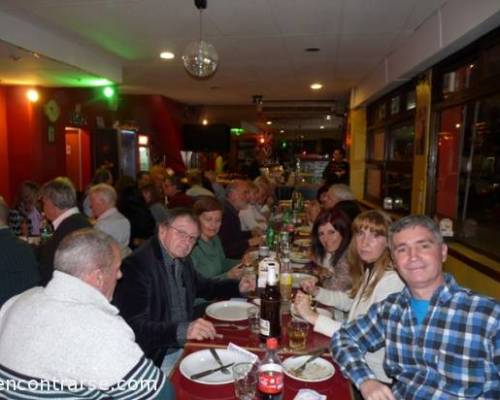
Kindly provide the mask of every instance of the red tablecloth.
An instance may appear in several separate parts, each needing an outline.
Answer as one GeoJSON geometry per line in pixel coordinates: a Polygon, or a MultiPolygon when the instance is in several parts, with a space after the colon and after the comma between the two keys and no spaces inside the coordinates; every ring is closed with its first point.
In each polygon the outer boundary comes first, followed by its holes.
{"type": "MultiPolygon", "coordinates": [[[[183,376],[177,366],[174,370],[170,378],[176,390],[176,399],[181,400],[203,400],[201,399],[236,400],[233,383],[222,385],[205,385],[193,382],[183,376]]],[[[308,383],[297,381],[285,376],[285,383],[284,400],[292,400],[300,388],[309,388],[327,396],[327,399],[344,400],[351,400],[352,396],[350,386],[348,381],[344,378],[335,364],[336,371],[333,377],[325,381],[316,383],[308,383]]],[[[200,349],[211,347],[209,344],[205,347],[200,344],[195,346],[187,345],[184,351],[183,357],[200,349]]],[[[257,355],[262,356],[261,351],[257,355]]],[[[283,358],[287,358],[286,354],[283,358]]]]}

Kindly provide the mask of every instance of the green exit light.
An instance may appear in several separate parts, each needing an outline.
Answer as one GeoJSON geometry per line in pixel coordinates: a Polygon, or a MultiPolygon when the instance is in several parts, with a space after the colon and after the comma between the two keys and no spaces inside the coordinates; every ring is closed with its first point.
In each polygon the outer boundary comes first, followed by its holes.
{"type": "Polygon", "coordinates": [[[244,129],[242,128],[231,128],[231,130],[230,130],[232,135],[240,136],[240,135],[244,133],[244,129]]]}

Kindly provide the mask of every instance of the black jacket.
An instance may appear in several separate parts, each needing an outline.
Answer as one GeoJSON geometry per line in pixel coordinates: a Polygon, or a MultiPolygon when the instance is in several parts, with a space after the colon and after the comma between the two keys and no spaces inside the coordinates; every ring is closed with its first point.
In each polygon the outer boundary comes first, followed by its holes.
{"type": "MultiPolygon", "coordinates": [[[[123,275],[115,290],[113,302],[119,309],[122,316],[132,328],[136,336],[136,340],[148,358],[152,359],[156,365],[160,366],[168,348],[179,346],[176,336],[178,324],[171,322],[171,314],[169,303],[167,276],[159,241],[155,235],[124,260],[121,267],[123,275]]],[[[185,287],[187,312],[189,321],[193,320],[193,304],[196,297],[211,299],[218,297],[225,298],[239,296],[238,280],[218,280],[205,278],[195,270],[189,257],[182,261],[184,266],[182,276],[185,287]]]]}
{"type": "Polygon", "coordinates": [[[40,266],[40,273],[43,286],[52,278],[54,267],[54,257],[56,250],[60,243],[66,236],[75,231],[83,228],[87,228],[91,227],[87,217],[80,213],[78,213],[70,216],[63,220],[55,231],[50,239],[43,243],[36,249],[36,253],[40,266]]]}
{"type": "Polygon", "coordinates": [[[226,258],[241,259],[246,250],[250,247],[248,242],[252,235],[250,231],[242,231],[239,216],[239,211],[237,210],[226,200],[224,204],[224,209],[221,226],[218,235],[221,241],[226,258]]]}

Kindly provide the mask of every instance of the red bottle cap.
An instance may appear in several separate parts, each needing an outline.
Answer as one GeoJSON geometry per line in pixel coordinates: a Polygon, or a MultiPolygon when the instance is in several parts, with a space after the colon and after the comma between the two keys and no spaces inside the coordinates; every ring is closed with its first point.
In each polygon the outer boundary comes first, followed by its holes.
{"type": "Polygon", "coordinates": [[[278,343],[277,338],[273,337],[269,338],[268,338],[266,342],[266,345],[268,349],[273,349],[273,350],[278,348],[278,343]]]}

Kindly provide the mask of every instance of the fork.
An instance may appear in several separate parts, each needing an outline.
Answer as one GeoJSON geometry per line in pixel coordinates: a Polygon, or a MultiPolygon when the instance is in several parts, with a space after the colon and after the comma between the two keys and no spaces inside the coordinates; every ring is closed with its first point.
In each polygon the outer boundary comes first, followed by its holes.
{"type": "Polygon", "coordinates": [[[222,373],[228,375],[226,374],[230,374],[230,371],[224,365],[217,352],[214,348],[210,348],[209,350],[213,357],[220,366],[223,367],[221,370],[222,373]]]}

